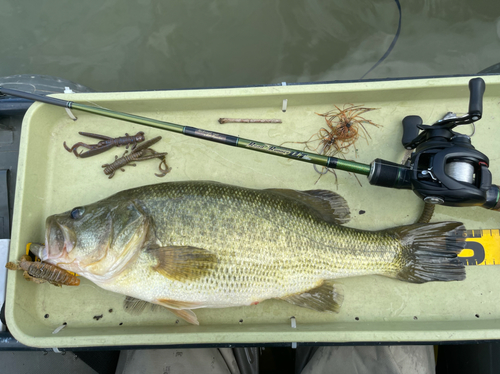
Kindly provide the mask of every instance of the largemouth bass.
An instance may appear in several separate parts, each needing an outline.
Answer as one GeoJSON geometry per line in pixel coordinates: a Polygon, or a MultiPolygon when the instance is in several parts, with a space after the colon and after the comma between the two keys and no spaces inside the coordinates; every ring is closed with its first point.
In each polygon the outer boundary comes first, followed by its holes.
{"type": "Polygon", "coordinates": [[[449,222],[403,226],[379,231],[364,231],[341,226],[349,220],[349,211],[346,201],[336,193],[324,190],[299,191],[282,189],[257,190],[211,182],[189,181],[158,184],[126,190],[98,202],[46,218],[46,245],[40,248],[38,255],[42,260],[83,276],[105,289],[165,307],[190,323],[199,324],[192,309],[229,307],[255,304],[268,299],[281,299],[300,306],[320,311],[338,311],[342,300],[342,292],[332,281],[337,278],[373,274],[379,274],[411,282],[465,280],[465,268],[455,257],[465,246],[465,240],[457,235],[457,230],[464,229],[461,223],[449,222]]]}

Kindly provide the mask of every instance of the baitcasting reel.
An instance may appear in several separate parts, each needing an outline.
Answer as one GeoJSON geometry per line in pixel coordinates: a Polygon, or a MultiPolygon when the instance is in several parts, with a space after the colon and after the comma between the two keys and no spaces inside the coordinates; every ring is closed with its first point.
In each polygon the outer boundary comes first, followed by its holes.
{"type": "Polygon", "coordinates": [[[457,117],[451,113],[431,126],[424,125],[420,116],[408,116],[403,119],[403,131],[402,144],[408,150],[414,150],[404,166],[378,159],[373,162],[369,180],[371,184],[388,187],[407,189],[411,189],[426,202],[451,206],[482,206],[489,209],[500,210],[500,191],[498,186],[492,184],[492,176],[488,168],[489,160],[487,156],[477,150],[472,146],[470,137],[453,131],[456,126],[470,124],[480,119],[482,115],[482,99],[485,89],[485,82],[480,78],[474,78],[469,83],[470,95],[469,110],[467,114],[461,117],[457,117]]]}

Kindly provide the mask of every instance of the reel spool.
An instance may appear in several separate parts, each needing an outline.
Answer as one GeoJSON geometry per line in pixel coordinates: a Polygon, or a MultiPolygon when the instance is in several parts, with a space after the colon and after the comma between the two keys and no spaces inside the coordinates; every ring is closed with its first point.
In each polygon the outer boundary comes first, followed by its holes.
{"type": "Polygon", "coordinates": [[[449,177],[458,181],[467,183],[472,184],[474,183],[474,166],[471,162],[457,160],[447,161],[447,163],[445,166],[445,172],[449,177]]]}

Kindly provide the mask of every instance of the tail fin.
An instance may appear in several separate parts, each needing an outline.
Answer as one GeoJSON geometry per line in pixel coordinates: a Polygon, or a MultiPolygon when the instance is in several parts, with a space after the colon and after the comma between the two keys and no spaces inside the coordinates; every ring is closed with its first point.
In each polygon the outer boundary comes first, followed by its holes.
{"type": "Polygon", "coordinates": [[[422,283],[432,281],[457,281],[464,280],[466,276],[464,266],[456,257],[465,246],[465,239],[462,235],[462,231],[465,229],[461,222],[441,222],[430,224],[417,224],[399,227],[387,231],[398,237],[401,242],[403,249],[400,260],[402,267],[395,277],[401,280],[416,283],[422,283]]]}

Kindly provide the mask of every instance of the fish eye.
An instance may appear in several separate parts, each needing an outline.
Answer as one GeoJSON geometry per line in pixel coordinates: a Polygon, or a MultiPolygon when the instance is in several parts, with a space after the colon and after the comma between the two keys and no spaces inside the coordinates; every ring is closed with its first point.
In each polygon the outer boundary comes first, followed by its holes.
{"type": "Polygon", "coordinates": [[[78,220],[82,218],[85,210],[84,209],[83,207],[76,207],[71,211],[70,216],[73,220],[78,220]]]}

